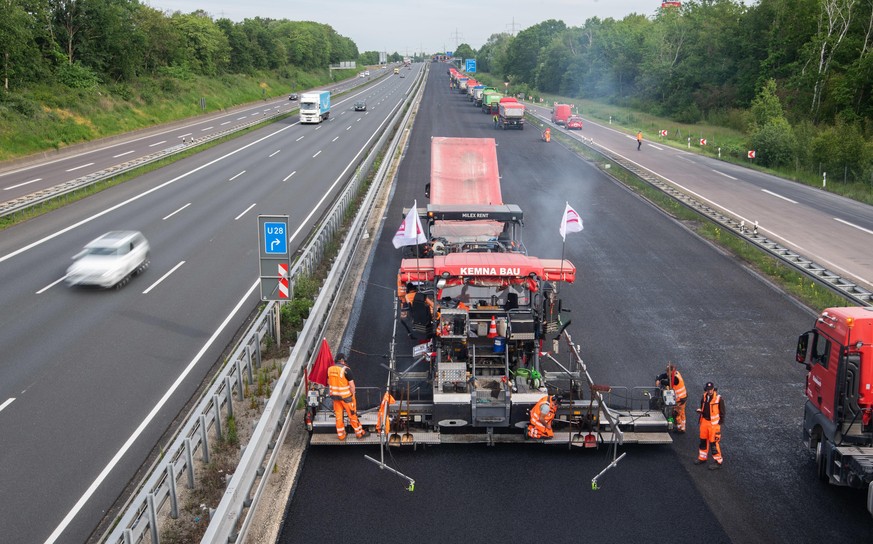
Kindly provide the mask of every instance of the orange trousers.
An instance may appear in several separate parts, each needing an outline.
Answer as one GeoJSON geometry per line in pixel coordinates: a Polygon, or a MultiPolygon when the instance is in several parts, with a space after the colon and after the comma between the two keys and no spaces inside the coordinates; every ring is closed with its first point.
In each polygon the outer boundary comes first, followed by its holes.
{"type": "Polygon", "coordinates": [[[687,397],[677,402],[673,410],[675,427],[677,431],[682,432],[686,432],[686,415],[685,413],[687,397]]]}
{"type": "Polygon", "coordinates": [[[706,461],[709,453],[711,451],[713,459],[720,465],[723,461],[720,445],[721,431],[719,424],[713,424],[707,419],[700,417],[700,424],[699,460],[706,461]]]}
{"type": "Polygon", "coordinates": [[[337,435],[340,440],[345,440],[346,436],[346,432],[344,418],[344,413],[348,414],[348,418],[356,436],[360,438],[364,434],[364,430],[356,414],[356,402],[353,397],[349,400],[333,399],[333,407],[335,415],[337,435]]]}

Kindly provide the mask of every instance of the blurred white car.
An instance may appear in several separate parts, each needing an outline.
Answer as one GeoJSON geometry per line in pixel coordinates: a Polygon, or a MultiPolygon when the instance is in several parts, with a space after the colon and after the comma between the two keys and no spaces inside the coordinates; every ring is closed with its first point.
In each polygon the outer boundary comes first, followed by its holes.
{"type": "Polygon", "coordinates": [[[133,276],[148,268],[150,247],[144,236],[138,231],[110,231],[87,244],[84,249],[73,257],[74,263],[68,268],[65,280],[70,285],[94,285],[108,288],[123,285],[133,276]]]}

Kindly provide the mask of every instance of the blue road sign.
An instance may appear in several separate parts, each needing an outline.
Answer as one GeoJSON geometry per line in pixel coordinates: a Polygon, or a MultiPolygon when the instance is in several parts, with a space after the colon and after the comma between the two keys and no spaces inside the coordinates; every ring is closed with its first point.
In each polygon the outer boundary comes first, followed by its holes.
{"type": "Polygon", "coordinates": [[[286,223],[278,222],[264,222],[264,252],[267,254],[287,254],[287,242],[286,223]]]}
{"type": "Polygon", "coordinates": [[[476,71],[476,59],[466,59],[465,62],[465,71],[469,73],[475,73],[476,71]]]}

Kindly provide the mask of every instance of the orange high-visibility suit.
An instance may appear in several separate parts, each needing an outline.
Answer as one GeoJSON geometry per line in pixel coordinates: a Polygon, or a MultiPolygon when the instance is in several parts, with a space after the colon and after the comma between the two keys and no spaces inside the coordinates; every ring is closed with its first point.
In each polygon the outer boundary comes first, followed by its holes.
{"type": "Polygon", "coordinates": [[[530,410],[530,421],[528,427],[528,436],[535,439],[544,438],[552,438],[554,435],[551,424],[556,415],[557,405],[553,396],[545,396],[530,410]]]}
{"type": "Polygon", "coordinates": [[[723,459],[720,446],[721,432],[721,426],[724,422],[725,410],[723,400],[711,384],[707,384],[701,403],[701,407],[697,410],[700,415],[700,431],[699,454],[695,464],[701,464],[706,462],[710,452],[718,467],[722,465],[723,459]]]}
{"type": "Polygon", "coordinates": [[[390,418],[389,409],[390,405],[396,402],[395,398],[390,393],[386,392],[380,404],[376,426],[377,433],[382,434],[383,430],[383,421],[384,423],[384,433],[386,434],[390,433],[390,418]]]}
{"type": "Polygon", "coordinates": [[[341,440],[345,440],[346,434],[344,419],[344,413],[348,414],[349,422],[358,438],[363,438],[366,434],[356,414],[356,402],[353,389],[353,380],[350,369],[342,361],[338,361],[328,369],[328,379],[329,393],[332,399],[336,422],[337,437],[341,440]]]}
{"type": "Polygon", "coordinates": [[[657,381],[658,385],[672,389],[675,394],[676,404],[673,409],[673,414],[677,431],[683,434],[686,430],[686,416],[685,412],[687,400],[687,391],[682,377],[678,370],[672,364],[668,364],[667,368],[667,372],[658,376],[657,381]]]}

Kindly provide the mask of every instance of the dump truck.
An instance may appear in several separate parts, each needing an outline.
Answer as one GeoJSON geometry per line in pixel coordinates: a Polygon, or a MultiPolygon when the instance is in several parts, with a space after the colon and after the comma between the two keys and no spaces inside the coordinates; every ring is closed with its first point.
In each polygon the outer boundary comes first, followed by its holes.
{"type": "Polygon", "coordinates": [[[427,250],[430,255],[442,255],[453,252],[478,251],[501,252],[526,252],[522,237],[523,215],[520,206],[503,203],[495,142],[494,138],[463,138],[433,137],[431,141],[431,165],[430,180],[425,186],[425,196],[430,199],[423,211],[422,223],[430,246],[427,250]]]}
{"type": "Polygon", "coordinates": [[[500,92],[495,91],[493,92],[486,92],[483,96],[483,104],[482,106],[483,112],[490,114],[496,114],[498,111],[498,106],[500,101],[503,96],[500,92]]]}
{"type": "Polygon", "coordinates": [[[498,121],[496,129],[504,129],[513,128],[523,130],[524,126],[524,120],[525,108],[524,104],[518,102],[514,99],[511,101],[504,101],[505,99],[498,102],[498,121]]]}
{"type": "Polygon", "coordinates": [[[473,102],[476,107],[482,107],[482,97],[484,92],[488,90],[496,90],[485,85],[479,85],[474,87],[473,96],[473,102]]]}
{"type": "Polygon", "coordinates": [[[817,478],[834,485],[865,489],[867,511],[873,514],[873,307],[839,307],[825,309],[818,317],[813,328],[799,336],[795,359],[807,369],[803,426],[803,443],[815,457],[817,478]]]}
{"type": "Polygon", "coordinates": [[[320,123],[324,120],[328,119],[330,114],[330,91],[318,91],[316,92],[304,93],[300,95],[299,106],[299,114],[300,122],[304,124],[309,123],[320,123]]]}
{"type": "Polygon", "coordinates": [[[466,90],[465,91],[467,96],[469,100],[473,100],[472,99],[474,93],[475,86],[481,85],[478,81],[473,78],[469,78],[467,82],[466,90]]]}

